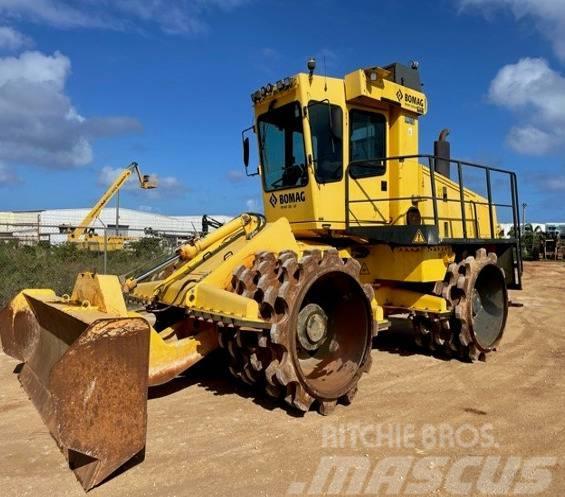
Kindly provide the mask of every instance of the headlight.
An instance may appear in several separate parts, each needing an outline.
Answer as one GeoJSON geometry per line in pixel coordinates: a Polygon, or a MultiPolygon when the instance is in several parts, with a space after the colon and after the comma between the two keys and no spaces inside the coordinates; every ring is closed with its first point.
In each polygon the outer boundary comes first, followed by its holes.
{"type": "Polygon", "coordinates": [[[258,90],[253,93],[252,92],[251,98],[254,103],[257,103],[261,98],[261,92],[262,91],[258,90]]]}

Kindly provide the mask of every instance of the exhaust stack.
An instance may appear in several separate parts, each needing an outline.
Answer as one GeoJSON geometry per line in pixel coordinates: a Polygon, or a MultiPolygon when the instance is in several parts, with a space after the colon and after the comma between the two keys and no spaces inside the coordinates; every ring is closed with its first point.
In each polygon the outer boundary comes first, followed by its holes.
{"type": "Polygon", "coordinates": [[[434,142],[434,156],[436,157],[435,162],[435,171],[444,176],[450,179],[450,160],[451,156],[450,149],[450,144],[447,138],[450,132],[448,129],[443,129],[440,133],[438,140],[434,142]]]}

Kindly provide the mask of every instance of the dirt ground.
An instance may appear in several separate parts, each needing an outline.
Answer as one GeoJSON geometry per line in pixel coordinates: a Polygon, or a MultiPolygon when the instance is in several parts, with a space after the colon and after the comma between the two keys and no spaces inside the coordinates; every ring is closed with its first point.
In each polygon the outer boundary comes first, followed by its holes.
{"type": "MultiPolygon", "coordinates": [[[[401,457],[415,464],[428,456],[448,457],[436,489],[431,488],[427,495],[455,495],[447,473],[452,464],[468,456],[477,456],[477,466],[470,465],[459,480],[470,483],[466,495],[482,495],[487,488],[478,483],[478,473],[487,456],[499,456],[499,473],[505,465],[518,462],[522,471],[512,481],[534,479],[534,470],[525,463],[536,457],[548,457],[548,465],[536,474],[545,478],[545,483],[529,491],[536,495],[565,496],[565,264],[561,263],[526,263],[523,292],[512,292],[511,299],[524,307],[511,307],[505,337],[497,352],[490,355],[486,363],[469,364],[434,357],[414,347],[401,329],[387,332],[375,340],[372,371],[361,380],[359,393],[351,407],[339,406],[329,418],[313,412],[297,417],[280,406],[232,382],[222,371],[212,356],[184,377],[149,394],[146,460],[91,491],[90,496],[268,496],[346,493],[347,486],[317,488],[312,482],[322,461],[342,461],[349,456],[368,459],[371,470],[384,458],[401,457]],[[368,427],[368,433],[400,433],[404,435],[359,440],[352,436],[339,438],[337,433],[357,433],[355,427],[368,427]],[[479,443],[474,435],[485,430],[488,436],[479,443]]],[[[0,353],[0,496],[80,496],[85,494],[13,374],[17,362],[0,353]]],[[[404,485],[418,480],[410,471],[390,493],[403,495],[410,490],[404,485]]],[[[524,491],[513,485],[499,493],[510,496],[524,491]]],[[[350,493],[362,492],[350,487],[350,493]]]]}

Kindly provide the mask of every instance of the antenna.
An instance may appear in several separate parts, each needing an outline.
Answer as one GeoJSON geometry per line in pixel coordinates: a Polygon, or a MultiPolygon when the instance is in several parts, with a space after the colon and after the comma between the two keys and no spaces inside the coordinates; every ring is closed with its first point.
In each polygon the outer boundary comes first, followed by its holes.
{"type": "Polygon", "coordinates": [[[324,74],[324,91],[327,92],[327,74],[326,61],[326,57],[327,56],[323,55],[324,74]]]}

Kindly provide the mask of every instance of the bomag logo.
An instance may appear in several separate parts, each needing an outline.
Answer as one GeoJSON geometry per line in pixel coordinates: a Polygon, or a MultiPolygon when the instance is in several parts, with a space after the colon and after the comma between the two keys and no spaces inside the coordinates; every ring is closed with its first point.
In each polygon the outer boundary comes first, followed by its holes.
{"type": "Polygon", "coordinates": [[[299,192],[281,193],[278,196],[273,193],[269,199],[270,204],[275,208],[278,204],[282,207],[294,205],[298,203],[302,203],[306,201],[306,196],[304,191],[299,192]]]}
{"type": "Polygon", "coordinates": [[[419,97],[406,93],[404,99],[406,103],[419,107],[424,107],[424,99],[421,97],[419,97]]]}
{"type": "Polygon", "coordinates": [[[294,192],[282,194],[279,195],[279,203],[282,205],[286,204],[293,203],[305,202],[306,198],[305,197],[305,192],[303,191],[301,192],[294,192]]]}
{"type": "Polygon", "coordinates": [[[404,93],[399,89],[396,94],[398,101],[402,103],[404,101],[405,104],[412,107],[416,107],[418,110],[418,112],[423,112],[425,105],[425,101],[423,97],[416,96],[408,93],[404,93]]]}

